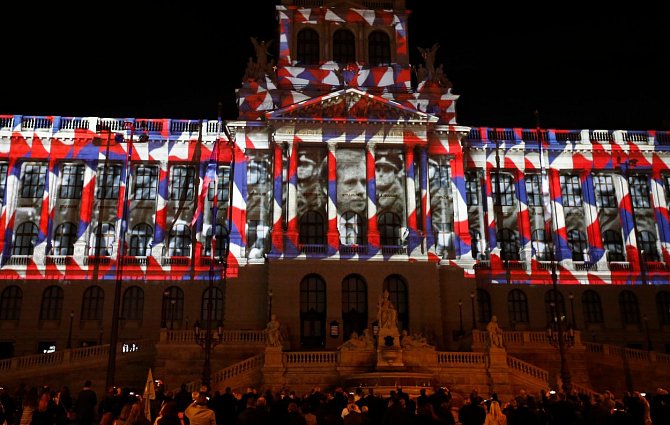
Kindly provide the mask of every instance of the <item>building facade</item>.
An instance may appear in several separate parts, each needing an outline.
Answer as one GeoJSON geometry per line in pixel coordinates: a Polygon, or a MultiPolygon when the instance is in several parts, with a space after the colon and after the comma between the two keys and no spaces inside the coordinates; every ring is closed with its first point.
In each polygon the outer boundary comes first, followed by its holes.
{"type": "Polygon", "coordinates": [[[406,12],[402,0],[383,2],[285,1],[276,9],[279,22],[278,60],[268,61],[269,40],[253,40],[257,57],[249,62],[237,98],[239,114],[236,120],[125,119],[90,117],[0,115],[0,247],[0,351],[3,358],[103,343],[158,338],[160,329],[192,329],[195,323],[234,329],[262,329],[272,313],[278,315],[290,350],[335,349],[355,333],[375,327],[378,298],[386,290],[398,311],[398,329],[421,334],[440,349],[465,350],[463,335],[497,317],[502,328],[517,330],[545,330],[555,317],[564,317],[589,340],[660,351],[670,351],[670,291],[667,286],[670,257],[668,202],[670,198],[670,133],[652,131],[491,128],[472,128],[456,123],[456,93],[434,56],[439,45],[421,49],[423,63],[416,69],[409,64],[406,12]]]}

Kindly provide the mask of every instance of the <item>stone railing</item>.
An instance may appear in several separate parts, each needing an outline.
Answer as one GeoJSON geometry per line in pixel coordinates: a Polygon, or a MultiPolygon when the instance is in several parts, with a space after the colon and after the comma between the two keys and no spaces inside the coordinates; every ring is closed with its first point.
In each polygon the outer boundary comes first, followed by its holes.
{"type": "Polygon", "coordinates": [[[512,356],[507,355],[507,363],[508,367],[515,371],[519,372],[523,374],[539,380],[548,385],[549,379],[549,372],[512,356]]]}
{"type": "MultiPolygon", "coordinates": [[[[220,343],[239,344],[265,345],[265,334],[263,330],[224,330],[220,343]]],[[[196,344],[194,330],[169,330],[164,328],[160,330],[160,342],[168,344],[196,344]]],[[[216,330],[212,330],[212,339],[217,341],[218,337],[216,330]]]]}
{"type": "MultiPolygon", "coordinates": [[[[234,379],[255,371],[259,371],[263,365],[264,361],[264,354],[260,354],[232,365],[213,373],[211,377],[211,382],[212,388],[221,388],[227,386],[231,386],[227,383],[234,379]]],[[[189,392],[198,391],[202,384],[201,380],[187,383],[187,388],[189,392]]],[[[179,390],[176,388],[175,392],[179,390]]]]}
{"type": "Polygon", "coordinates": [[[92,132],[107,130],[115,132],[125,133],[129,137],[132,130],[136,134],[152,134],[164,136],[168,135],[177,136],[186,135],[190,137],[198,135],[202,124],[202,136],[216,136],[220,135],[222,128],[217,120],[196,120],[162,119],[109,118],[93,117],[69,117],[51,116],[47,117],[37,116],[7,115],[0,115],[0,131],[31,131],[40,130],[54,133],[61,132],[71,132],[85,130],[92,132]]]}
{"type": "Polygon", "coordinates": [[[485,353],[467,352],[437,352],[437,360],[438,366],[445,367],[457,367],[462,366],[485,365],[486,361],[486,357],[485,353]]]}
{"type": "MultiPolygon", "coordinates": [[[[4,374],[35,369],[59,367],[79,367],[83,361],[93,361],[106,360],[109,355],[109,344],[81,348],[61,350],[51,353],[16,357],[0,360],[0,373],[4,374]]],[[[142,354],[146,353],[148,348],[153,350],[154,340],[139,340],[120,343],[117,349],[117,355],[122,356],[142,354]]]]}
{"type": "Polygon", "coordinates": [[[318,366],[337,365],[339,362],[339,352],[335,351],[331,352],[325,351],[321,351],[317,352],[287,352],[283,353],[283,362],[285,366],[298,365],[302,365],[306,366],[309,365],[318,366]]]}
{"type": "MultiPolygon", "coordinates": [[[[520,346],[533,346],[538,348],[555,349],[548,343],[546,331],[503,331],[503,342],[505,347],[520,346]]],[[[476,330],[473,333],[473,345],[477,347],[486,346],[488,342],[488,332],[476,330]]],[[[575,341],[574,340],[575,345],[580,345],[582,344],[580,331],[574,331],[575,341]]]]}
{"type": "Polygon", "coordinates": [[[611,345],[587,342],[584,345],[588,353],[597,354],[608,357],[614,357],[621,360],[626,359],[630,362],[643,363],[658,363],[662,367],[667,369],[670,365],[670,354],[659,353],[659,352],[634,349],[611,345]]]}

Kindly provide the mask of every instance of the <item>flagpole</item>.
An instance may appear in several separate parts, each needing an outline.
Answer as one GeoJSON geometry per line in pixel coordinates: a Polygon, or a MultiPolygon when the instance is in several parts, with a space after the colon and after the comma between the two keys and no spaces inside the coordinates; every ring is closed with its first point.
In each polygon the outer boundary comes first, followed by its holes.
{"type": "Polygon", "coordinates": [[[127,229],[127,205],[129,197],[129,175],[131,171],[131,164],[135,126],[133,122],[124,122],[124,127],[129,125],[130,131],[130,138],[127,151],[126,171],[124,181],[124,191],[119,237],[119,242],[117,246],[116,259],[116,275],[111,328],[109,352],[106,379],[106,387],[108,388],[114,384],[115,376],[116,350],[117,351],[119,329],[120,311],[120,304],[123,274],[123,263],[122,258],[124,253],[125,243],[125,236],[127,229]]]}
{"type": "MultiPolygon", "coordinates": [[[[558,285],[557,268],[555,254],[557,237],[554,224],[555,220],[553,205],[553,199],[551,196],[551,183],[549,180],[549,173],[544,168],[543,135],[540,122],[539,111],[535,110],[536,122],[536,127],[539,152],[541,178],[544,178],[545,171],[548,184],[549,206],[549,213],[551,217],[549,227],[552,245],[549,251],[550,259],[552,285],[553,295],[551,304],[552,308],[552,317],[553,323],[550,323],[548,331],[549,342],[553,344],[551,334],[555,328],[560,360],[560,376],[562,383],[562,389],[565,395],[570,394],[572,389],[571,376],[567,356],[567,342],[565,338],[564,323],[565,312],[558,311],[558,285]]],[[[549,169],[551,163],[549,160],[549,169]]]]}

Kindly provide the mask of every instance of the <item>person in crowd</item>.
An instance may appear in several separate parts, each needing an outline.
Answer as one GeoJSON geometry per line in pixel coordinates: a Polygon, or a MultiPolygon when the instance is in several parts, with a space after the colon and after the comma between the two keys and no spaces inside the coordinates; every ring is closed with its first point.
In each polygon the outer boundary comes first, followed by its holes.
{"type": "Polygon", "coordinates": [[[75,409],[78,425],[92,425],[96,420],[96,411],[95,409],[98,402],[96,393],[92,388],[92,383],[90,380],[86,380],[82,389],[79,393],[76,400],[75,409]]]}
{"type": "Polygon", "coordinates": [[[181,425],[181,421],[176,403],[175,401],[170,401],[162,405],[159,414],[154,422],[154,425],[181,425]]]}
{"type": "Polygon", "coordinates": [[[209,398],[205,392],[200,392],[197,397],[191,405],[187,407],[184,413],[191,425],[216,425],[216,416],[213,410],[208,407],[207,404],[209,398]]]}

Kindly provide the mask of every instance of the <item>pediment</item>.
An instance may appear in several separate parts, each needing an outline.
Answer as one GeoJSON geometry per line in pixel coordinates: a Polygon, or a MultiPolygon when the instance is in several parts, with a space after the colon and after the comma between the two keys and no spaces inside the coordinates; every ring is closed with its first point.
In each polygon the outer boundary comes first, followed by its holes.
{"type": "Polygon", "coordinates": [[[434,116],[383,98],[354,88],[349,88],[311,99],[307,100],[265,114],[268,120],[280,120],[319,121],[323,122],[332,121],[410,123],[420,123],[437,122],[439,118],[434,116]]]}

